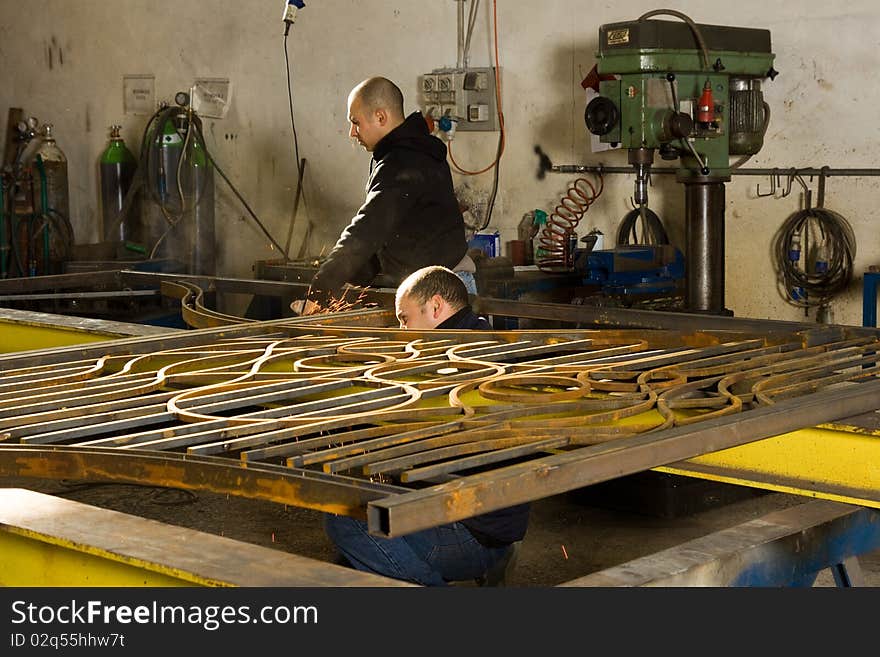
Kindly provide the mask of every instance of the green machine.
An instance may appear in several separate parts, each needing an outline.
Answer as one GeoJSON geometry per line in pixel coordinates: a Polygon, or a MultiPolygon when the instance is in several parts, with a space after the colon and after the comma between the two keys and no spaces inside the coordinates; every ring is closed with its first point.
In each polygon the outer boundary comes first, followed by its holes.
{"type": "Polygon", "coordinates": [[[647,207],[649,176],[656,152],[663,160],[679,160],[676,179],[686,187],[686,269],[689,311],[726,315],[724,304],[724,233],[725,183],[730,181],[731,171],[760,150],[771,112],[761,93],[762,80],[775,77],[769,30],[697,24],[683,14],[669,9],[649,12],[634,21],[602,25],[599,30],[598,73],[598,95],[587,106],[584,117],[589,131],[605,142],[628,149],[628,160],[636,172],[634,202],[643,210],[647,207]],[[648,20],[657,14],[671,14],[682,21],[648,20]],[[731,156],[740,156],[731,164],[731,156]]]}

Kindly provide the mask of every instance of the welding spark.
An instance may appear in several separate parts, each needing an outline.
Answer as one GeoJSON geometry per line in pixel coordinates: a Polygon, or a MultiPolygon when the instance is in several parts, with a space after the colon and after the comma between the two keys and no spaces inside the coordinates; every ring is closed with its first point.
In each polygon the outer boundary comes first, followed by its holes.
{"type": "Polygon", "coordinates": [[[565,547],[564,545],[561,545],[561,549],[564,557],[567,561],[569,558],[565,547]]]}

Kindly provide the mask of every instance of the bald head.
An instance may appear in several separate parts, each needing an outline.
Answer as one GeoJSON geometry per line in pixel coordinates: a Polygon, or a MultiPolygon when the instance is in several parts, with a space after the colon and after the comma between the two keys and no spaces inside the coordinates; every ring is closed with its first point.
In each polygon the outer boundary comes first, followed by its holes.
{"type": "Polygon", "coordinates": [[[465,283],[452,271],[442,266],[428,266],[410,274],[398,287],[395,300],[396,314],[401,327],[407,329],[433,329],[470,303],[465,283]]]}
{"type": "Polygon", "coordinates": [[[392,119],[403,120],[403,95],[399,88],[391,81],[383,77],[372,77],[363,81],[354,87],[349,96],[349,104],[354,97],[360,99],[362,108],[368,112],[374,112],[378,110],[386,110],[392,119]]]}
{"type": "Polygon", "coordinates": [[[367,151],[372,152],[376,145],[381,139],[404,121],[403,108],[403,97],[399,88],[391,81],[383,77],[370,77],[354,87],[348,96],[348,116],[350,124],[350,137],[357,140],[367,151]]]}

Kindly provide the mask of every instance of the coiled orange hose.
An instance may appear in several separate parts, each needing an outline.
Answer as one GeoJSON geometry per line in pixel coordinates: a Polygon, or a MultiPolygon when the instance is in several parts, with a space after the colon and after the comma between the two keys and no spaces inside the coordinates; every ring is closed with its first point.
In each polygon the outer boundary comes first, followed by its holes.
{"type": "Polygon", "coordinates": [[[538,245],[543,251],[543,256],[537,260],[538,268],[544,271],[568,271],[571,265],[570,260],[571,256],[569,244],[570,237],[584,214],[601,194],[604,188],[603,176],[597,175],[597,185],[583,177],[577,178],[569,187],[547,219],[547,223],[538,236],[538,245]]]}

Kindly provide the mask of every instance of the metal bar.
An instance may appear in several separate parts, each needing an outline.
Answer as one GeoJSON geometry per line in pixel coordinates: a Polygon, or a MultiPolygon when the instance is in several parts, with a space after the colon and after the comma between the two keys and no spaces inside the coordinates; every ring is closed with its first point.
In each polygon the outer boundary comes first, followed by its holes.
{"type": "MultiPolygon", "coordinates": [[[[478,360],[482,357],[498,362],[502,362],[542,354],[548,352],[559,352],[559,344],[542,344],[534,345],[531,340],[509,345],[495,345],[472,348],[452,348],[454,354],[464,359],[471,358],[478,360]]],[[[593,344],[591,339],[566,342],[566,349],[581,351],[593,344]]]]}
{"type": "Polygon", "coordinates": [[[863,317],[862,324],[866,327],[878,327],[877,316],[878,286],[880,286],[880,272],[865,272],[863,276],[863,317]]]}
{"type": "Polygon", "coordinates": [[[279,331],[286,336],[308,333],[309,328],[323,323],[366,322],[377,316],[382,317],[391,314],[386,310],[363,310],[335,314],[334,318],[316,316],[270,320],[249,324],[164,333],[154,337],[127,338],[85,345],[77,345],[46,350],[36,350],[0,355],[0,371],[16,368],[55,364],[72,359],[79,360],[109,355],[130,354],[135,350],[153,352],[200,345],[211,340],[223,340],[264,335],[269,330],[279,331]]]}
{"type": "MultiPolygon", "coordinates": [[[[880,513],[869,509],[825,501],[815,501],[770,514],[651,555],[640,558],[558,585],[564,587],[615,586],[675,587],[687,586],[787,586],[801,580],[812,580],[818,571],[831,567],[837,573],[846,574],[845,564],[850,565],[860,555],[880,548],[880,513]]],[[[838,581],[838,585],[852,585],[848,577],[846,582],[838,581]]]]}
{"type": "Polygon", "coordinates": [[[95,507],[53,496],[20,489],[0,489],[0,586],[238,586],[288,587],[311,586],[414,586],[405,582],[367,573],[306,557],[185,528],[167,525],[124,513],[95,507]]]}
{"type": "MultiPolygon", "coordinates": [[[[241,455],[242,460],[255,461],[278,457],[288,457],[287,465],[297,467],[303,467],[297,455],[305,453],[310,450],[326,447],[333,444],[382,436],[407,431],[411,429],[422,428],[434,425],[429,422],[410,422],[404,423],[377,426],[308,439],[245,451],[241,455]]],[[[272,437],[271,441],[288,437],[283,435],[278,438],[272,437]]]]}
{"type": "MultiPolygon", "coordinates": [[[[251,436],[246,436],[193,446],[188,448],[188,453],[197,454],[210,454],[234,451],[267,444],[264,434],[256,434],[251,436]]],[[[392,395],[379,398],[372,401],[362,401],[342,407],[342,415],[351,415],[361,417],[369,411],[383,409],[389,407],[398,407],[407,403],[413,399],[408,395],[392,395]]]]}
{"type": "Polygon", "coordinates": [[[20,428],[29,428],[39,424],[48,426],[56,421],[64,421],[81,417],[88,417],[98,414],[108,413],[114,418],[113,414],[125,409],[145,410],[152,402],[161,401],[170,397],[172,393],[158,393],[160,394],[115,400],[98,404],[92,404],[70,408],[64,407],[44,412],[4,419],[0,419],[0,430],[11,429],[9,436],[15,435],[12,432],[20,428]]]}
{"type": "MultiPolygon", "coordinates": [[[[154,272],[142,272],[130,270],[124,270],[119,273],[123,281],[130,285],[135,284],[160,286],[163,281],[176,282],[188,282],[204,290],[216,290],[217,292],[272,296],[295,299],[305,297],[309,287],[308,281],[271,280],[263,278],[253,279],[244,279],[177,274],[166,274],[154,272]]],[[[367,288],[363,302],[374,302],[386,308],[393,308],[395,291],[382,288],[367,288]]]]}
{"type": "MultiPolygon", "coordinates": [[[[167,411],[165,402],[180,394],[176,392],[167,392],[139,398],[141,405],[133,409],[123,408],[112,408],[96,414],[83,414],[81,410],[72,417],[17,425],[1,435],[7,439],[27,437],[24,442],[33,443],[54,442],[70,439],[87,437],[126,429],[170,422],[177,419],[176,415],[167,411]],[[151,401],[163,402],[160,404],[150,404],[151,401]]],[[[344,382],[329,382],[321,386],[315,386],[310,380],[304,380],[296,382],[285,381],[280,384],[257,384],[256,388],[263,394],[258,398],[262,402],[275,400],[275,389],[280,385],[285,389],[283,395],[290,397],[295,388],[297,394],[308,394],[320,390],[336,389],[351,384],[344,382]]],[[[203,412],[224,410],[245,405],[258,397],[251,397],[246,400],[229,401],[230,392],[201,395],[190,402],[177,402],[175,406],[203,412]]],[[[131,444],[138,440],[130,435],[94,441],[95,444],[131,444]]],[[[185,425],[189,431],[204,430],[208,423],[185,425]]],[[[150,434],[138,435],[143,443],[150,439],[150,434]]],[[[228,420],[219,420],[217,426],[228,427],[228,420]]],[[[18,421],[29,422],[28,416],[18,416],[18,421]]],[[[164,430],[152,437],[169,435],[164,430]]]]}
{"type": "Polygon", "coordinates": [[[193,284],[180,281],[173,282],[163,281],[161,285],[161,292],[163,296],[174,298],[180,300],[182,316],[187,325],[197,328],[204,328],[252,322],[256,320],[227,315],[208,309],[204,304],[204,291],[193,284]]]}
{"type": "Polygon", "coordinates": [[[863,573],[857,556],[853,555],[842,562],[833,565],[831,569],[833,576],[838,587],[843,587],[866,586],[866,580],[863,573]]]}
{"type": "MultiPolygon", "coordinates": [[[[178,424],[174,427],[142,432],[93,441],[93,445],[137,445],[141,447],[149,445],[151,449],[163,450],[188,446],[209,439],[221,439],[228,444],[246,435],[263,433],[288,426],[284,420],[276,418],[292,417],[296,415],[291,406],[281,406],[238,415],[232,418],[208,418],[201,422],[178,424]]],[[[350,381],[330,381],[321,386],[308,386],[315,390],[330,391],[350,386],[350,381]]],[[[307,405],[308,409],[332,407],[327,400],[318,400],[307,405]]],[[[304,394],[303,389],[297,389],[297,394],[304,394]]],[[[299,431],[308,431],[305,427],[299,431]]]]}
{"type": "Polygon", "coordinates": [[[73,381],[51,382],[44,386],[35,386],[30,394],[21,389],[16,392],[8,392],[0,393],[0,417],[11,415],[24,415],[15,411],[22,408],[28,409],[33,408],[38,412],[42,404],[52,409],[56,406],[54,402],[63,401],[68,405],[74,402],[84,394],[94,394],[103,391],[111,391],[118,392],[128,387],[138,388],[144,384],[155,382],[155,375],[149,374],[128,375],[81,378],[73,381]]]}
{"type": "Polygon", "coordinates": [[[333,456],[338,457],[329,462],[325,462],[323,467],[325,472],[335,472],[351,470],[362,465],[364,474],[375,474],[381,471],[370,467],[370,464],[387,461],[397,457],[415,454],[426,454],[439,448],[476,442],[485,443],[484,432],[480,430],[471,430],[456,432],[446,432],[434,437],[426,437],[400,444],[387,445],[380,448],[371,449],[357,445],[346,453],[355,455],[346,457],[338,452],[333,456]]]}
{"type": "MultiPolygon", "coordinates": [[[[0,308],[0,332],[6,327],[33,327],[54,332],[62,331],[81,332],[98,335],[106,339],[123,336],[128,337],[152,335],[177,332],[179,329],[118,321],[62,315],[9,308],[0,308]]],[[[85,340],[76,340],[80,342],[85,340]]]]}
{"type": "Polygon", "coordinates": [[[57,290],[82,287],[91,288],[100,285],[112,286],[117,289],[121,287],[120,282],[120,276],[121,270],[102,270],[100,271],[28,277],[0,279],[0,293],[8,294],[34,292],[41,290],[53,289],[57,290]]]}
{"type": "MultiPolygon", "coordinates": [[[[819,176],[868,177],[880,175],[880,169],[874,168],[842,168],[820,167],[789,167],[785,168],[748,168],[730,169],[730,175],[735,176],[741,175],[750,176],[773,176],[782,175],[819,176]]],[[[563,173],[567,174],[578,173],[613,174],[634,174],[634,167],[594,165],[567,164],[565,165],[552,165],[549,170],[554,173],[563,173]]],[[[680,169],[669,167],[652,167],[650,174],[671,175],[679,173],[680,169]]]]}
{"type": "MultiPolygon", "coordinates": [[[[369,532],[379,536],[396,536],[466,518],[478,511],[473,502],[480,499],[479,512],[488,512],[682,460],[703,454],[876,409],[880,398],[880,380],[781,402],[770,407],[763,407],[731,417],[718,418],[700,423],[616,440],[609,443],[584,448],[517,465],[381,500],[371,502],[367,511],[369,532]]],[[[876,491],[874,500],[880,508],[880,491],[876,491]]],[[[565,429],[559,429],[560,438],[566,436],[565,429]]]]}
{"type": "MultiPolygon", "coordinates": [[[[486,436],[476,440],[461,441],[459,437],[454,435],[436,443],[437,448],[378,461],[374,460],[363,466],[363,474],[370,475],[399,471],[424,463],[459,457],[470,454],[480,453],[528,444],[551,438],[550,431],[542,433],[532,430],[527,433],[519,432],[518,436],[507,430],[485,431],[486,436]]],[[[415,480],[414,473],[411,469],[407,474],[407,481],[415,480]]],[[[376,458],[384,456],[377,453],[376,458]]],[[[458,469],[457,465],[452,469],[458,469]]]]}
{"type": "Polygon", "coordinates": [[[10,294],[0,295],[0,301],[23,301],[46,300],[85,299],[110,298],[124,298],[154,296],[159,296],[158,290],[126,290],[124,291],[77,292],[32,294],[10,294]]]}
{"type": "Polygon", "coordinates": [[[503,448],[487,453],[457,459],[441,464],[419,468],[414,468],[403,473],[400,480],[408,482],[430,479],[437,476],[511,460],[524,456],[548,451],[565,446],[570,442],[568,437],[558,437],[531,442],[525,445],[503,448]]]}
{"type": "Polygon", "coordinates": [[[145,483],[225,494],[252,499],[259,499],[361,518],[368,501],[409,490],[404,488],[337,475],[331,476],[315,471],[299,470],[266,464],[242,463],[229,459],[170,453],[160,454],[142,451],[55,446],[38,448],[16,445],[0,444],[0,476],[24,476],[55,480],[67,479],[129,483],[145,483]]]}
{"type": "MultiPolygon", "coordinates": [[[[156,380],[155,377],[143,378],[133,380],[130,387],[110,384],[97,387],[96,393],[74,396],[63,400],[63,404],[67,407],[91,405],[112,402],[130,397],[159,391],[162,382],[156,380]]],[[[45,412],[50,412],[62,405],[56,394],[54,399],[38,402],[30,402],[23,405],[5,408],[0,411],[0,418],[19,417],[28,411],[36,413],[45,412]]]]}
{"type": "Polygon", "coordinates": [[[176,419],[172,413],[164,412],[165,405],[155,405],[119,411],[104,415],[68,418],[42,424],[35,424],[20,426],[6,432],[0,436],[7,439],[18,438],[25,444],[47,444],[87,438],[98,435],[172,422],[176,419]]]}
{"type": "MultiPolygon", "coordinates": [[[[362,454],[366,451],[377,451],[408,444],[414,441],[421,441],[435,437],[447,435],[459,431],[464,424],[459,421],[393,433],[392,435],[384,434],[378,437],[372,437],[346,445],[325,450],[319,453],[307,454],[287,461],[299,465],[312,465],[338,459],[344,459],[355,454],[362,454]]],[[[338,438],[344,441],[346,437],[344,433],[338,438]]]]}
{"type": "Polygon", "coordinates": [[[219,292],[225,292],[249,294],[256,294],[268,296],[303,296],[308,289],[308,285],[294,282],[204,276],[187,274],[171,274],[155,272],[144,272],[132,270],[123,270],[118,273],[123,283],[129,286],[134,285],[149,285],[160,289],[162,282],[188,282],[204,290],[215,290],[219,292]]]}
{"type": "Polygon", "coordinates": [[[622,328],[643,328],[691,333],[697,325],[702,332],[721,330],[742,332],[753,337],[806,331],[820,339],[833,335],[880,335],[880,331],[848,326],[833,326],[817,328],[815,323],[728,317],[702,314],[595,307],[546,303],[527,303],[487,297],[476,297],[474,304],[475,311],[484,314],[551,320],[596,326],[622,328]]]}

